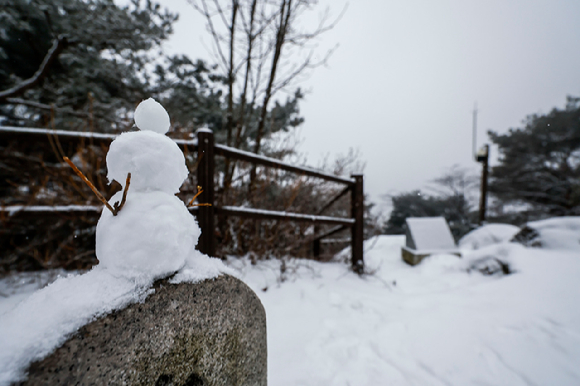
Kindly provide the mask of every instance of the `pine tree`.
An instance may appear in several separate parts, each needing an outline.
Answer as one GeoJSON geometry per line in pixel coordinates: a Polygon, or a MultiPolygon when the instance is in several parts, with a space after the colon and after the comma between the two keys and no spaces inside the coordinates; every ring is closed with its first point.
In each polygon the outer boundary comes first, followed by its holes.
{"type": "Polygon", "coordinates": [[[159,54],[153,51],[172,31],[172,24],[178,16],[162,8],[158,4],[148,1],[143,4],[137,0],[132,1],[130,6],[120,7],[111,0],[16,0],[3,7],[0,22],[3,26],[3,32],[0,36],[0,90],[5,90],[31,78],[40,66],[54,41],[66,39],[65,47],[51,65],[42,81],[18,95],[1,100],[0,113],[8,119],[5,123],[21,125],[41,123],[51,105],[56,112],[76,111],[77,114],[56,114],[57,123],[66,122],[65,126],[74,126],[87,122],[79,112],[90,114],[103,129],[115,127],[114,123],[120,120],[123,111],[132,111],[135,105],[148,94],[148,76],[145,66],[154,61],[159,54]]]}
{"type": "Polygon", "coordinates": [[[549,114],[527,116],[524,128],[512,129],[502,136],[490,130],[489,135],[491,139],[500,149],[499,165],[492,168],[490,186],[490,191],[504,203],[527,204],[528,211],[540,216],[580,215],[580,98],[568,97],[566,106],[563,110],[553,109],[549,114]]]}

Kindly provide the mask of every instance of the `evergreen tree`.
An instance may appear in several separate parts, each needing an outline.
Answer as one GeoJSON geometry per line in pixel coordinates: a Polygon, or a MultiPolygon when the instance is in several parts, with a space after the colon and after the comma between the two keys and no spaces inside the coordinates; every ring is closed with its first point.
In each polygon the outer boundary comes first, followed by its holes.
{"type": "MultiPolygon", "coordinates": [[[[159,4],[148,1],[143,4],[137,0],[133,0],[130,6],[120,7],[110,0],[16,0],[3,7],[0,13],[0,22],[3,26],[3,32],[0,36],[0,89],[5,90],[31,78],[40,67],[54,41],[65,41],[62,52],[52,63],[41,82],[17,95],[1,100],[0,112],[10,124],[42,124],[43,115],[38,113],[52,104],[56,112],[83,111],[96,119],[94,123],[101,123],[103,129],[111,127],[111,123],[118,122],[122,112],[133,110],[136,103],[149,94],[146,68],[159,54],[152,49],[158,49],[160,44],[172,31],[172,24],[178,16],[160,8],[159,4]]],[[[75,126],[82,122],[82,115],[78,114],[62,117],[67,126],[75,126]]],[[[56,114],[56,118],[60,119],[62,114],[56,114]]]]}
{"type": "Polygon", "coordinates": [[[568,97],[565,109],[553,109],[549,114],[527,116],[524,128],[510,129],[508,133],[503,135],[490,131],[489,135],[491,139],[500,149],[499,165],[492,168],[490,186],[490,191],[504,203],[527,204],[530,212],[545,216],[580,215],[580,98],[568,97]]]}

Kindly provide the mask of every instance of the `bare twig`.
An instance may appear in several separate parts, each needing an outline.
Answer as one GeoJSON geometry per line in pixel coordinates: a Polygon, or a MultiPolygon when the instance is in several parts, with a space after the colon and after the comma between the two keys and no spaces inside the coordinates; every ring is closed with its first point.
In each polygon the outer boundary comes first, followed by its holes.
{"type": "Polygon", "coordinates": [[[116,202],[114,205],[114,209],[116,213],[113,214],[115,215],[121,210],[125,203],[127,194],[131,179],[131,173],[128,173],[126,180],[126,184],[124,188],[121,202],[116,202]]]}
{"type": "Polygon", "coordinates": [[[115,215],[117,214],[115,210],[107,201],[104,197],[97,189],[72,162],[67,156],[63,157],[64,160],[75,172],[91,189],[95,194],[100,201],[115,215]]]}
{"type": "Polygon", "coordinates": [[[193,204],[193,203],[195,200],[203,191],[202,187],[198,185],[197,187],[198,191],[195,195],[190,201],[187,206],[187,207],[196,206],[212,206],[212,204],[210,203],[205,203],[193,204]]]}
{"type": "Polygon", "coordinates": [[[195,200],[203,191],[202,187],[198,185],[197,187],[198,191],[195,195],[190,201],[187,206],[192,206],[192,205],[195,200]]]}

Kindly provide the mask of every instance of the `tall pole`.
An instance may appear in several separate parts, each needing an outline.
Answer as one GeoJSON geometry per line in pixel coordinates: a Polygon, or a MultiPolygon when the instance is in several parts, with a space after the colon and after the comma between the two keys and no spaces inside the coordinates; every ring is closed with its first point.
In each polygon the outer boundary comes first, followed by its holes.
{"type": "Polygon", "coordinates": [[[482,163],[482,171],[481,190],[479,212],[479,225],[483,225],[485,221],[486,215],[487,187],[488,183],[488,172],[489,150],[489,146],[490,145],[486,144],[478,155],[477,160],[482,163]]]}
{"type": "Polygon", "coordinates": [[[475,159],[476,155],[476,151],[477,133],[477,111],[478,113],[477,106],[477,102],[475,102],[474,105],[473,115],[472,132],[472,155],[475,159]]]}

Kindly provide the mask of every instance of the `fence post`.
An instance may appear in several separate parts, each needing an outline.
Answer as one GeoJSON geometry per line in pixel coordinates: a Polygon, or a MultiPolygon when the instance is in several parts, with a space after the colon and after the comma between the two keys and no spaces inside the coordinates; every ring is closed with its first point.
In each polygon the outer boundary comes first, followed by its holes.
{"type": "Polygon", "coordinates": [[[313,257],[317,260],[319,259],[320,255],[321,244],[321,240],[319,239],[317,239],[313,241],[312,252],[313,250],[313,257]]]}
{"type": "Polygon", "coordinates": [[[352,255],[351,262],[353,271],[359,274],[362,274],[364,269],[363,250],[363,241],[364,201],[363,178],[363,174],[355,174],[350,176],[355,179],[355,183],[352,187],[351,194],[351,215],[355,222],[352,227],[351,245],[352,255]]]}
{"type": "Polygon", "coordinates": [[[198,242],[198,247],[199,251],[209,256],[215,257],[215,244],[214,231],[215,233],[214,202],[214,136],[211,130],[202,128],[197,130],[198,146],[198,154],[197,183],[202,187],[203,192],[197,200],[201,203],[211,203],[213,206],[200,206],[198,212],[198,222],[201,229],[201,235],[198,242]]]}

